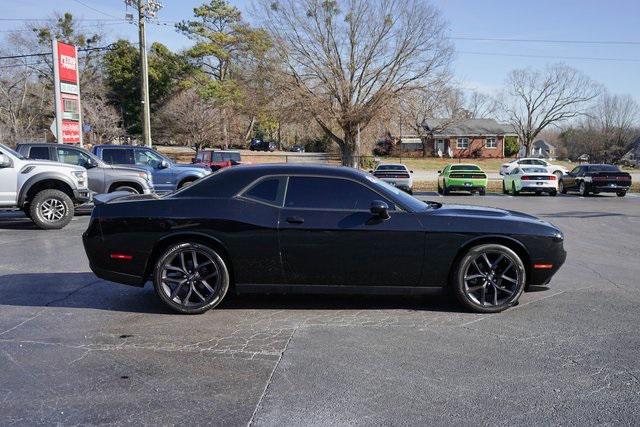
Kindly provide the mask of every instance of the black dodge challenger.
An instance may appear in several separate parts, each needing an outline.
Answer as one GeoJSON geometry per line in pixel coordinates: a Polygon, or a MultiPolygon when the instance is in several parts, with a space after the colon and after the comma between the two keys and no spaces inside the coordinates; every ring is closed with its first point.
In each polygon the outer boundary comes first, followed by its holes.
{"type": "Polygon", "coordinates": [[[546,285],[565,260],[562,231],[550,224],[527,214],[497,209],[423,202],[369,175],[351,168],[310,165],[246,165],[224,169],[187,187],[164,197],[115,193],[97,196],[90,223],[82,238],[93,271],[99,278],[141,287],[151,279],[159,298],[174,310],[184,313],[201,313],[219,304],[228,292],[351,293],[416,294],[435,287],[449,287],[465,307],[478,312],[498,312],[515,304],[527,285],[546,285]]]}

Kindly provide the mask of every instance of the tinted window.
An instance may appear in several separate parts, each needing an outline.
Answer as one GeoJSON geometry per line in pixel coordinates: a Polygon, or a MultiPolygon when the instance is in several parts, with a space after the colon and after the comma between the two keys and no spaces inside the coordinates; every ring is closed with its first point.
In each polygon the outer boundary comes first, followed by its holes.
{"type": "Polygon", "coordinates": [[[369,210],[372,201],[377,200],[385,201],[391,210],[395,208],[391,203],[386,200],[379,194],[359,183],[344,179],[313,177],[302,177],[294,176],[289,179],[285,206],[292,208],[342,209],[347,210],[369,210]]]}
{"type": "Polygon", "coordinates": [[[376,170],[381,171],[406,171],[405,167],[401,165],[379,165],[376,170]]]}
{"type": "Polygon", "coordinates": [[[474,165],[454,165],[450,167],[452,171],[457,170],[480,170],[480,168],[478,166],[474,165]]]}
{"type": "Polygon", "coordinates": [[[284,195],[284,183],[285,179],[281,177],[276,177],[270,178],[258,182],[242,194],[244,197],[259,201],[270,203],[280,206],[284,195]]]}
{"type": "Polygon", "coordinates": [[[545,162],[541,160],[533,160],[532,159],[531,164],[536,165],[543,166],[547,166],[546,162],[545,162]]]}
{"type": "Polygon", "coordinates": [[[49,160],[50,158],[49,148],[47,147],[31,147],[30,151],[29,152],[29,158],[32,159],[42,159],[49,160]]]}
{"type": "Polygon", "coordinates": [[[102,158],[106,163],[111,164],[134,164],[133,153],[133,149],[102,149],[102,158]]]}
{"type": "Polygon", "coordinates": [[[594,165],[588,167],[588,171],[591,172],[620,172],[619,168],[617,166],[611,165],[594,165]]]}
{"type": "Polygon", "coordinates": [[[547,171],[545,168],[535,167],[528,167],[521,169],[526,173],[547,173],[547,171]]]}
{"type": "Polygon", "coordinates": [[[576,167],[569,173],[576,175],[575,174],[579,173],[581,168],[580,166],[576,167]]]}

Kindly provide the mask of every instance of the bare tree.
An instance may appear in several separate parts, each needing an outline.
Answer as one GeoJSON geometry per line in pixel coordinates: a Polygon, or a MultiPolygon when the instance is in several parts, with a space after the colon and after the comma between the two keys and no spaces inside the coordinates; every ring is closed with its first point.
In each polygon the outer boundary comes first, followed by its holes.
{"type": "Polygon", "coordinates": [[[437,8],[418,0],[262,0],[264,24],[274,40],[274,46],[285,65],[290,78],[291,96],[299,98],[315,120],[332,140],[341,148],[343,164],[353,166],[358,134],[376,117],[382,106],[412,91],[424,88],[446,75],[452,54],[452,48],[445,34],[446,25],[437,8]]]}
{"type": "Polygon", "coordinates": [[[561,64],[557,64],[548,67],[543,71],[528,69],[513,70],[508,76],[506,94],[503,95],[503,108],[506,114],[506,118],[514,127],[522,144],[526,149],[526,154],[530,153],[532,143],[541,131],[548,127],[585,114],[590,106],[589,102],[595,99],[601,91],[599,86],[586,76],[573,68],[561,64]]]}
{"type": "Polygon", "coordinates": [[[213,146],[215,142],[224,143],[215,139],[220,136],[219,110],[214,107],[214,101],[203,98],[193,89],[189,89],[176,94],[159,110],[154,119],[154,125],[159,138],[179,141],[181,145],[189,146],[197,151],[204,147],[213,146]],[[164,126],[169,122],[172,126],[164,126]]]}

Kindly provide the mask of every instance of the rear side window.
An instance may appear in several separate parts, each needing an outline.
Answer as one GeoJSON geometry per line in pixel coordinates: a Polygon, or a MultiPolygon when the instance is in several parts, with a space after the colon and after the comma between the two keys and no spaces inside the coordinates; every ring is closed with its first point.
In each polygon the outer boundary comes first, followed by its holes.
{"type": "Polygon", "coordinates": [[[242,194],[243,197],[257,201],[271,204],[281,206],[284,195],[285,181],[285,177],[274,177],[262,180],[256,183],[248,189],[242,194]]]}
{"type": "Polygon", "coordinates": [[[390,209],[395,209],[395,206],[378,193],[359,183],[344,179],[316,177],[305,177],[295,176],[289,178],[285,206],[291,208],[305,208],[351,210],[369,210],[372,201],[377,200],[386,202],[390,209]]]}
{"type": "Polygon", "coordinates": [[[50,159],[50,155],[49,148],[47,147],[31,147],[29,152],[29,156],[27,156],[31,159],[41,159],[48,160],[50,159]]]}
{"type": "Polygon", "coordinates": [[[133,149],[111,149],[107,148],[102,150],[102,160],[109,164],[134,164],[134,160],[133,149]]]}

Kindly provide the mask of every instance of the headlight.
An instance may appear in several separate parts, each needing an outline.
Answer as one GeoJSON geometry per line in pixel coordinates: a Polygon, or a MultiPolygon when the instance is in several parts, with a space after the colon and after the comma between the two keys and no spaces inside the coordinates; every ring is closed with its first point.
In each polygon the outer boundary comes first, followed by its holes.
{"type": "Polygon", "coordinates": [[[87,181],[87,172],[85,171],[71,171],[72,175],[75,177],[78,182],[79,186],[85,186],[87,181]]]}
{"type": "Polygon", "coordinates": [[[558,230],[554,235],[553,238],[556,241],[562,241],[564,240],[564,236],[562,232],[558,230]]]}

